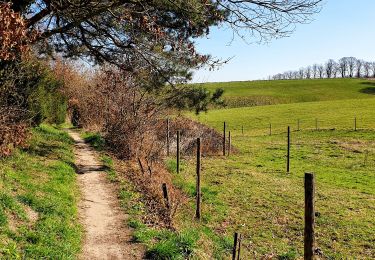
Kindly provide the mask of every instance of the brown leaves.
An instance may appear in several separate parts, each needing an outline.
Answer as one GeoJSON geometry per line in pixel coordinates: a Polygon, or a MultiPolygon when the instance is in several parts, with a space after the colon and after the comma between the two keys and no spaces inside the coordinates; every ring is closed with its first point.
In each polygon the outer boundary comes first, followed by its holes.
{"type": "Polygon", "coordinates": [[[30,36],[27,29],[26,24],[24,20],[19,14],[14,12],[11,8],[10,3],[0,3],[0,60],[13,60],[18,54],[26,52],[29,48],[29,44],[35,36],[30,36]]]}
{"type": "Polygon", "coordinates": [[[25,147],[27,138],[29,134],[28,127],[27,123],[15,119],[20,112],[19,110],[10,108],[0,108],[0,157],[8,156],[11,155],[15,147],[25,147]]]}

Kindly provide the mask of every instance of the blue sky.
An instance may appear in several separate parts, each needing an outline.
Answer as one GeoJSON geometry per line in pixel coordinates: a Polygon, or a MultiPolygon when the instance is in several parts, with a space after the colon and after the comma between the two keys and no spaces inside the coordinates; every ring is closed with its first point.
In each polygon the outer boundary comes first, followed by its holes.
{"type": "Polygon", "coordinates": [[[232,60],[217,71],[200,70],[194,73],[193,82],[204,82],[235,81],[264,79],[271,75],[289,70],[293,70],[316,63],[323,63],[330,58],[338,59],[344,56],[352,56],[370,61],[375,61],[375,0],[325,0],[322,11],[314,16],[314,20],[309,24],[299,24],[291,37],[274,40],[267,44],[247,44],[237,37],[228,47],[232,37],[232,31],[218,28],[213,29],[208,39],[201,39],[197,41],[197,49],[202,53],[207,53],[222,59],[234,56],[232,60]]]}

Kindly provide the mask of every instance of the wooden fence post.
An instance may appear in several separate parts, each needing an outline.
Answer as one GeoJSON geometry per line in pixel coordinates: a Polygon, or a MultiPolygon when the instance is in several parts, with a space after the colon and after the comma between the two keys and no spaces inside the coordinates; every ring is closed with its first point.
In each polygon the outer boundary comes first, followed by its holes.
{"type": "Polygon", "coordinates": [[[201,173],[201,139],[199,138],[197,138],[197,155],[196,172],[197,176],[196,177],[196,219],[200,220],[201,216],[201,173]]]}
{"type": "Polygon", "coordinates": [[[230,156],[231,150],[231,131],[229,131],[228,134],[228,150],[227,148],[228,152],[228,156],[230,156]]]}
{"type": "Polygon", "coordinates": [[[223,156],[227,155],[226,154],[226,123],[224,120],[224,124],[223,137],[223,156]]]}
{"type": "Polygon", "coordinates": [[[170,154],[170,120],[168,117],[167,122],[167,136],[166,134],[167,142],[167,156],[171,155],[170,154]]]}
{"type": "Polygon", "coordinates": [[[242,135],[244,135],[244,128],[242,124],[242,135]]]}
{"type": "Polygon", "coordinates": [[[163,195],[166,205],[166,206],[169,210],[170,207],[170,205],[168,191],[166,183],[163,183],[162,185],[163,195]]]}
{"type": "Polygon", "coordinates": [[[286,159],[286,172],[289,173],[290,169],[290,126],[288,126],[288,149],[286,159]]]}
{"type": "Polygon", "coordinates": [[[314,248],[315,244],[314,229],[315,219],[314,198],[315,186],[314,173],[305,173],[304,185],[305,189],[305,217],[304,240],[304,260],[314,260],[314,248]]]}
{"type": "Polygon", "coordinates": [[[238,234],[236,231],[234,234],[234,241],[232,255],[232,260],[236,260],[237,251],[238,239],[238,234]]]}
{"type": "Polygon", "coordinates": [[[180,173],[180,130],[178,130],[177,133],[177,142],[176,157],[176,172],[179,173],[180,173]]]}
{"type": "Polygon", "coordinates": [[[357,131],[357,119],[355,116],[354,121],[354,131],[357,131]]]}
{"type": "Polygon", "coordinates": [[[139,157],[136,159],[138,159],[138,163],[142,173],[144,176],[144,169],[141,161],[139,157]]]}

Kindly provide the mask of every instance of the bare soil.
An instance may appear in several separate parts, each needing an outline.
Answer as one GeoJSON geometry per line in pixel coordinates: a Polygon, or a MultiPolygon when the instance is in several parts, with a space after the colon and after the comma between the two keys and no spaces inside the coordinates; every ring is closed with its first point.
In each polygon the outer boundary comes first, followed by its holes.
{"type": "Polygon", "coordinates": [[[79,205],[79,213],[80,219],[85,231],[85,234],[81,253],[79,259],[143,259],[144,251],[141,245],[132,242],[132,230],[126,226],[126,221],[128,217],[120,208],[115,185],[109,182],[103,169],[103,165],[99,162],[97,153],[87,144],[83,140],[77,132],[70,130],[68,132],[75,142],[75,150],[78,179],[81,193],[81,197],[79,205]]]}

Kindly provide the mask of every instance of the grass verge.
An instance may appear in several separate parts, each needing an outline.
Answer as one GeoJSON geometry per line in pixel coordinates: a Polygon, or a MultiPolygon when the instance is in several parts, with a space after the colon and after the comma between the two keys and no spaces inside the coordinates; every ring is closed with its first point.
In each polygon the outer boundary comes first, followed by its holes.
{"type": "Polygon", "coordinates": [[[0,259],[75,259],[80,249],[81,235],[81,228],[77,221],[77,197],[79,196],[73,160],[73,142],[66,133],[51,126],[42,125],[33,130],[28,149],[18,150],[13,156],[1,159],[0,166],[0,259]]]}

